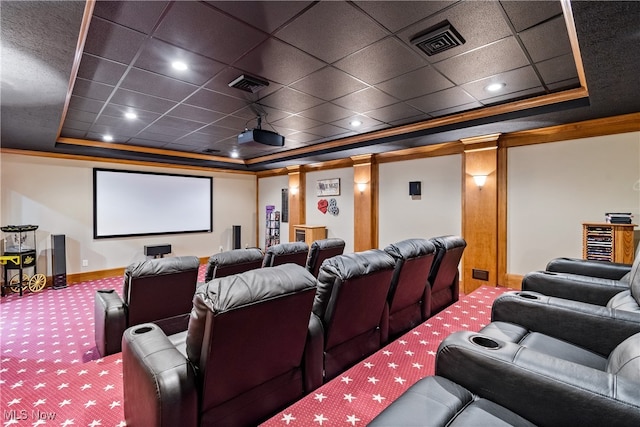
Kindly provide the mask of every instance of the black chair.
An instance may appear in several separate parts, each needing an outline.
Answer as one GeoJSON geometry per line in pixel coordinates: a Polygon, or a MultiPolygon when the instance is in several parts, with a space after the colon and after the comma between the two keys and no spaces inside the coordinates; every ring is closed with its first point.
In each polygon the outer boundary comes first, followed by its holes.
{"type": "Polygon", "coordinates": [[[248,249],[237,249],[223,252],[210,256],[205,273],[205,283],[212,279],[240,273],[261,267],[264,256],[261,250],[257,248],[250,248],[248,249]]]}
{"type": "Polygon", "coordinates": [[[449,235],[429,239],[436,246],[436,252],[432,267],[429,276],[429,282],[431,286],[431,299],[430,316],[432,316],[459,300],[459,272],[458,268],[466,245],[466,241],[462,237],[449,235]]]}
{"type": "Polygon", "coordinates": [[[345,241],[338,238],[330,238],[313,241],[310,247],[306,263],[306,268],[316,277],[318,276],[319,270],[322,263],[325,259],[335,256],[343,254],[345,246],[345,241]]]}
{"type": "Polygon", "coordinates": [[[427,239],[408,239],[388,246],[383,250],[393,257],[396,263],[387,300],[389,308],[389,340],[392,340],[426,320],[430,314],[431,287],[428,281],[429,274],[435,256],[436,246],[427,239]]]}
{"type": "Polygon", "coordinates": [[[125,269],[122,299],[113,289],[97,291],[95,297],[95,340],[99,354],[104,357],[121,351],[122,335],[127,327],[147,322],[155,322],[168,334],[186,330],[197,280],[199,265],[199,259],[193,256],[177,257],[152,259],[130,265],[125,269]]]}
{"type": "Polygon", "coordinates": [[[283,243],[270,246],[265,252],[262,267],[271,267],[283,264],[290,263],[296,264],[305,267],[309,250],[308,245],[304,242],[291,242],[289,243],[283,243]]]}

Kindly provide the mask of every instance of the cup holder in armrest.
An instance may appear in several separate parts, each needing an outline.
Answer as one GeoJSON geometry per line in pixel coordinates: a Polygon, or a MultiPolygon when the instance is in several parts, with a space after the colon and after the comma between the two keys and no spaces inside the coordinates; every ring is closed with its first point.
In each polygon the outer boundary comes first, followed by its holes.
{"type": "Polygon", "coordinates": [[[471,342],[475,344],[484,348],[491,349],[496,349],[500,348],[500,344],[494,340],[490,338],[483,336],[477,335],[475,335],[470,338],[471,342]]]}
{"type": "Polygon", "coordinates": [[[540,298],[536,295],[531,294],[527,293],[523,293],[522,292],[518,293],[518,297],[519,296],[526,299],[535,300],[539,299],[540,298]]]}
{"type": "Polygon", "coordinates": [[[116,291],[113,289],[100,289],[96,291],[99,293],[113,293],[116,291]]]}
{"type": "Polygon", "coordinates": [[[138,335],[150,332],[153,328],[149,326],[143,326],[138,328],[137,328],[132,331],[134,333],[132,334],[138,335]]]}

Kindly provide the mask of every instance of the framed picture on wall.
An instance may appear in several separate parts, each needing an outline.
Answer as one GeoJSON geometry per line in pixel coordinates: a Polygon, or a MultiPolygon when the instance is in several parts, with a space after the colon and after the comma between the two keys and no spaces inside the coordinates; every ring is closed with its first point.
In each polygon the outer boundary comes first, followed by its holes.
{"type": "Polygon", "coordinates": [[[331,196],[336,196],[340,195],[340,180],[341,179],[337,178],[332,179],[318,180],[316,186],[316,193],[318,197],[331,196]]]}

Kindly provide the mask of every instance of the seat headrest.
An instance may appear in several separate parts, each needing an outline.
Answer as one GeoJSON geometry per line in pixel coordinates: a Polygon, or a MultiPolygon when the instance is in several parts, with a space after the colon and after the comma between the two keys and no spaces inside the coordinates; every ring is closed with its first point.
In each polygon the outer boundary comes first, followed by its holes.
{"type": "Polygon", "coordinates": [[[345,247],[345,241],[339,238],[329,238],[313,241],[311,245],[311,250],[318,249],[316,250],[321,250],[335,248],[345,247]]]}
{"type": "Polygon", "coordinates": [[[640,332],[628,338],[618,345],[611,353],[608,358],[606,370],[609,373],[631,379],[640,384],[640,332]]]}
{"type": "Polygon", "coordinates": [[[266,251],[267,254],[271,254],[275,256],[304,252],[308,252],[309,246],[304,242],[292,242],[288,243],[283,243],[274,245],[269,247],[266,251]]]}
{"type": "Polygon", "coordinates": [[[210,256],[205,274],[205,281],[212,280],[217,269],[216,268],[234,265],[239,265],[251,263],[255,263],[261,265],[263,258],[263,254],[261,250],[257,248],[250,248],[246,249],[237,249],[223,252],[210,256]]]}
{"type": "Polygon", "coordinates": [[[125,270],[125,279],[142,277],[154,275],[171,274],[200,268],[199,267],[199,259],[194,256],[182,256],[180,257],[158,258],[139,262],[129,265],[125,270]]]}
{"type": "Polygon", "coordinates": [[[209,309],[218,314],[263,300],[272,298],[305,290],[316,286],[315,278],[303,267],[293,264],[285,264],[274,267],[264,268],[257,270],[252,270],[239,274],[215,279],[206,283],[205,287],[198,289],[203,293],[204,300],[209,309]]]}
{"type": "Polygon", "coordinates": [[[447,250],[447,251],[456,248],[465,248],[467,244],[465,240],[462,237],[453,235],[444,235],[446,236],[435,237],[429,240],[434,243],[437,248],[441,248],[447,250]]]}
{"type": "Polygon", "coordinates": [[[405,260],[430,254],[435,253],[436,249],[435,245],[427,239],[414,238],[401,241],[387,246],[387,247],[383,250],[396,259],[401,259],[405,260]]]}
{"type": "Polygon", "coordinates": [[[330,258],[324,261],[321,267],[318,280],[322,281],[324,276],[329,280],[333,277],[337,277],[343,280],[368,274],[381,270],[392,269],[395,267],[395,260],[386,252],[379,249],[372,249],[362,252],[345,254],[330,258]]]}

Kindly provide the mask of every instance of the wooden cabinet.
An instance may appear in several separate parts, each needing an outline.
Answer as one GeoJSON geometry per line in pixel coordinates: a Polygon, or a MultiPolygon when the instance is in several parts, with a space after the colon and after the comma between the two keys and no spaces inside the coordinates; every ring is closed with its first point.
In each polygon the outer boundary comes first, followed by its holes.
{"type": "Polygon", "coordinates": [[[299,225],[293,225],[294,233],[294,241],[299,242],[305,242],[310,246],[314,240],[318,240],[325,239],[327,235],[326,226],[299,225]]]}
{"type": "Polygon", "coordinates": [[[630,264],[633,263],[634,255],[634,230],[635,224],[586,223],[583,223],[583,258],[589,260],[597,260],[630,264]]]}

